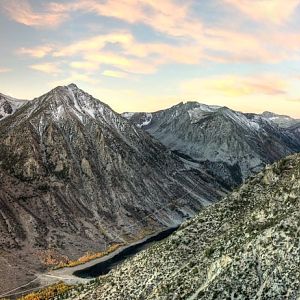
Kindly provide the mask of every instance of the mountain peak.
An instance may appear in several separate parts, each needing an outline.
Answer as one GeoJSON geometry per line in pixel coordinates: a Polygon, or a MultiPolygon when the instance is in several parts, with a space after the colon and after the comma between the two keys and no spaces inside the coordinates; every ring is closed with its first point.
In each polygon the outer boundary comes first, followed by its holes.
{"type": "Polygon", "coordinates": [[[27,100],[22,100],[16,99],[12,97],[0,93],[0,120],[5,118],[11,115],[21,106],[27,102],[27,100]]]}
{"type": "Polygon", "coordinates": [[[74,89],[79,89],[77,85],[73,83],[70,84],[66,86],[69,88],[74,89]]]}
{"type": "Polygon", "coordinates": [[[280,118],[278,117],[285,118],[292,119],[292,118],[286,115],[282,115],[278,114],[268,111],[264,111],[261,115],[266,118],[280,118]]]}

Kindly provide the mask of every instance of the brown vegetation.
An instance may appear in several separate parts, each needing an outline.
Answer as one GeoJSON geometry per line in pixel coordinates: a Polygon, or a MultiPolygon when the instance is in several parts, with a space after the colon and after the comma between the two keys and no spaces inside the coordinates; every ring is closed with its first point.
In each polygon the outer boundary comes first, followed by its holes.
{"type": "Polygon", "coordinates": [[[43,289],[36,292],[31,293],[18,299],[19,300],[45,300],[52,299],[57,296],[64,293],[73,288],[73,286],[67,285],[62,282],[58,282],[60,283],[55,284],[43,289]]]}

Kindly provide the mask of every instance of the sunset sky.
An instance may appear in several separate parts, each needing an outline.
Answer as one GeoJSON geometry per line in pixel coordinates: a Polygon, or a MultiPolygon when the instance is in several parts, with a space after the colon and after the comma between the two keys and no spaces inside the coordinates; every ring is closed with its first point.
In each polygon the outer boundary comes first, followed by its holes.
{"type": "Polygon", "coordinates": [[[81,88],[108,104],[118,112],[129,111],[153,111],[168,107],[181,101],[191,100],[209,104],[225,105],[234,109],[244,111],[261,112],[267,110],[300,117],[300,0],[116,0],[65,0],[61,1],[31,0],[0,0],[0,92],[19,98],[33,99],[58,85],[64,85],[74,82],[81,88]]]}

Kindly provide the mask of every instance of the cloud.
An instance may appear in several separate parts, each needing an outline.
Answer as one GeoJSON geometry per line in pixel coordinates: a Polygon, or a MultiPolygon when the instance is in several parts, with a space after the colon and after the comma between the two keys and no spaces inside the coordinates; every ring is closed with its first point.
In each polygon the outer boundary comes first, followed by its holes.
{"type": "Polygon", "coordinates": [[[121,55],[113,53],[105,52],[100,53],[96,52],[87,53],[84,57],[88,63],[90,62],[96,65],[107,65],[118,68],[126,72],[137,74],[149,74],[154,73],[157,69],[157,65],[154,61],[150,62],[149,60],[145,61],[133,58],[126,57],[125,55],[121,55]]]}
{"type": "Polygon", "coordinates": [[[24,48],[24,47],[18,50],[17,53],[23,55],[28,55],[35,58],[42,58],[51,53],[53,49],[53,47],[48,45],[43,45],[33,48],[24,48]]]}
{"type": "Polygon", "coordinates": [[[11,69],[10,68],[0,67],[0,73],[6,73],[11,71],[11,69]]]}
{"type": "MultiPolygon", "coordinates": [[[[192,4],[196,2],[192,0],[185,1],[184,4],[170,0],[159,1],[149,0],[102,0],[79,0],[60,2],[49,2],[40,8],[39,13],[35,12],[27,0],[20,0],[21,5],[27,7],[24,14],[37,16],[31,26],[49,26],[45,24],[54,16],[63,16],[59,22],[54,22],[54,26],[58,25],[76,12],[96,14],[125,21],[130,25],[135,24],[145,24],[161,34],[172,38],[143,42],[136,38],[130,28],[126,30],[111,29],[109,33],[90,36],[88,31],[86,35],[88,38],[80,39],[75,36],[73,42],[64,45],[63,42],[57,43],[47,43],[33,47],[19,49],[17,53],[35,58],[44,58],[48,56],[59,64],[65,64],[67,71],[75,70],[97,75],[98,70],[117,70],[126,74],[153,74],[163,65],[174,64],[181,64],[198,66],[202,63],[210,62],[226,64],[239,63],[276,63],[286,60],[299,60],[300,37],[295,33],[271,30],[260,30],[246,31],[205,24],[199,19],[192,18],[192,4]]],[[[249,3],[248,11],[252,11],[252,6],[258,5],[258,15],[263,14],[265,6],[270,8],[264,13],[270,15],[282,1],[274,0],[274,6],[268,3],[273,1],[264,0],[258,1],[254,0],[249,3]]],[[[246,1],[223,0],[240,9],[246,1]]],[[[3,0],[7,7],[17,4],[16,0],[3,0]]],[[[289,2],[285,8],[292,7],[289,2]]]]}
{"type": "Polygon", "coordinates": [[[34,12],[28,0],[2,0],[0,4],[0,9],[4,11],[11,19],[17,22],[27,26],[38,27],[54,27],[54,28],[58,26],[68,19],[68,15],[61,11],[56,11],[51,9],[51,6],[45,6],[44,11],[40,12],[34,12]]]}
{"type": "Polygon", "coordinates": [[[22,48],[19,53],[27,54],[31,56],[42,56],[47,54],[53,56],[54,59],[58,60],[78,58],[70,63],[71,68],[76,69],[93,72],[97,71],[101,65],[107,65],[119,68],[124,71],[129,73],[150,74],[155,72],[160,65],[174,62],[194,64],[200,62],[201,50],[199,47],[191,47],[188,45],[173,45],[162,43],[147,43],[145,44],[138,42],[130,32],[121,31],[107,34],[94,36],[89,38],[77,41],[66,46],[63,45],[54,47],[43,46],[33,47],[26,49],[22,48]],[[117,52],[109,51],[104,48],[109,44],[114,44],[119,46],[117,52]]]}
{"type": "Polygon", "coordinates": [[[57,80],[52,81],[48,84],[50,88],[57,86],[63,86],[72,83],[87,83],[95,88],[96,87],[101,83],[99,79],[96,78],[92,75],[88,73],[82,73],[74,72],[72,71],[69,76],[66,76],[61,78],[57,80]]]}
{"type": "Polygon", "coordinates": [[[216,76],[208,78],[198,78],[185,81],[181,85],[181,90],[188,94],[199,94],[205,97],[213,97],[217,98],[224,97],[239,97],[253,95],[257,95],[282,96],[286,94],[288,84],[285,79],[275,75],[242,76],[233,75],[231,76],[216,76]]]}
{"type": "Polygon", "coordinates": [[[129,32],[117,32],[109,34],[93,36],[93,37],[86,39],[80,40],[69,45],[58,48],[53,54],[56,57],[70,56],[75,54],[89,52],[93,51],[97,51],[103,49],[108,43],[125,45],[132,43],[133,37],[129,32]]]}
{"type": "Polygon", "coordinates": [[[61,3],[53,2],[49,4],[49,10],[61,13],[70,13],[70,11],[75,11],[88,12],[108,17],[119,19],[131,24],[142,23],[149,26],[157,31],[173,36],[186,38],[199,33],[202,29],[202,23],[198,20],[192,20],[190,13],[190,7],[193,2],[189,0],[179,4],[172,0],[157,1],[153,0],[108,0],[104,1],[92,0],[79,0],[66,3],[61,3]]]}
{"type": "Polygon", "coordinates": [[[213,61],[220,61],[220,57],[217,57],[209,53],[210,50],[219,50],[219,55],[223,51],[222,55],[223,62],[238,60],[260,59],[265,61],[269,59],[268,52],[263,49],[258,41],[251,36],[220,30],[212,30],[206,30],[205,35],[201,37],[196,41],[173,44],[169,44],[161,42],[149,43],[144,43],[138,42],[130,32],[117,32],[104,35],[99,35],[86,39],[80,40],[66,46],[58,46],[54,48],[40,46],[35,48],[27,49],[23,49],[19,52],[37,55],[51,54],[55,58],[65,58],[80,57],[80,59],[70,63],[72,68],[94,71],[104,64],[119,68],[127,72],[145,74],[154,73],[160,65],[173,63],[188,64],[198,64],[202,61],[208,60],[213,61]],[[109,44],[116,44],[119,46],[117,52],[108,51],[104,48],[109,44]],[[232,45],[236,42],[236,47],[228,47],[228,41],[232,45]]]}
{"type": "Polygon", "coordinates": [[[180,85],[180,89],[181,99],[193,99],[208,104],[225,106],[238,110],[248,112],[262,112],[267,110],[296,117],[300,117],[298,112],[300,111],[300,103],[295,101],[292,106],[290,100],[299,98],[300,89],[299,84],[299,80],[292,76],[287,76],[268,73],[270,74],[254,74],[245,76],[239,75],[230,75],[214,76],[203,78],[196,78],[184,81],[180,85]]]}
{"type": "Polygon", "coordinates": [[[295,10],[300,3],[300,0],[238,0],[223,0],[227,3],[233,6],[249,17],[254,20],[266,22],[271,22],[276,24],[280,24],[288,20],[295,10]]]}
{"type": "Polygon", "coordinates": [[[103,16],[119,19],[131,24],[142,23],[149,26],[157,31],[173,36],[186,38],[198,34],[202,29],[202,23],[198,20],[193,20],[190,15],[189,11],[192,1],[188,1],[179,4],[171,0],[158,1],[150,0],[108,0],[104,1],[92,0],[78,0],[61,3],[59,2],[49,2],[42,7],[42,11],[34,11],[28,0],[2,0],[1,7],[14,21],[28,26],[41,27],[57,27],[68,19],[74,11],[87,12],[103,16]]]}
{"type": "Polygon", "coordinates": [[[54,75],[62,72],[57,63],[43,63],[39,64],[35,64],[30,66],[31,69],[46,73],[50,74],[54,74],[54,75]]]}
{"type": "Polygon", "coordinates": [[[89,72],[97,71],[99,69],[100,65],[97,63],[96,63],[89,61],[72,61],[70,64],[71,68],[79,70],[83,70],[89,72]]]}
{"type": "MultiPolygon", "coordinates": [[[[150,0],[108,0],[104,1],[92,0],[76,0],[63,2],[49,2],[44,7],[45,20],[50,16],[62,15],[69,16],[76,12],[89,13],[119,19],[130,24],[144,24],[163,34],[172,38],[172,40],[156,42],[139,42],[129,30],[114,30],[107,34],[96,35],[64,45],[47,44],[29,48],[23,48],[19,50],[19,54],[26,54],[32,57],[41,58],[50,55],[56,60],[60,59],[69,60],[69,66],[73,69],[82,70],[86,72],[96,72],[103,64],[107,68],[117,68],[124,72],[139,74],[151,74],[157,71],[160,66],[167,64],[183,64],[198,65],[206,61],[221,63],[275,63],[288,59],[299,59],[299,35],[295,34],[275,31],[267,31],[247,32],[209,25],[202,23],[199,18],[197,20],[191,17],[193,0],[184,1],[184,4],[171,0],[158,1],[150,0]],[[116,50],[107,51],[107,45],[117,45],[116,50]]],[[[251,1],[223,0],[240,9],[245,6],[249,12],[258,8],[258,15],[265,13],[270,17],[283,2],[278,0],[270,0],[251,1]]],[[[291,2],[279,11],[292,10],[291,2]]],[[[27,1],[23,0],[20,3],[27,3],[27,11],[33,12],[27,1]]],[[[295,7],[296,0],[291,0],[295,7]]],[[[62,22],[68,18],[60,18],[62,22]]]]}
{"type": "Polygon", "coordinates": [[[292,99],[288,99],[288,101],[293,102],[300,103],[300,98],[296,98],[292,99]]]}
{"type": "Polygon", "coordinates": [[[102,75],[109,77],[122,78],[126,78],[128,77],[128,73],[123,72],[114,70],[104,70],[106,71],[102,72],[102,75]]]}

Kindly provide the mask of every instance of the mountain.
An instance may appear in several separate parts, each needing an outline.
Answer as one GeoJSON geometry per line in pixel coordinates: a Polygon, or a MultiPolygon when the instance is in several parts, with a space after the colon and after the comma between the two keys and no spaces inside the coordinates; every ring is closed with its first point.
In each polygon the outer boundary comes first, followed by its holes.
{"type": "Polygon", "coordinates": [[[27,102],[26,100],[21,100],[10,97],[0,93],[0,120],[5,118],[10,115],[12,115],[16,110],[27,102]]]}
{"type": "Polygon", "coordinates": [[[129,259],[105,276],[101,277],[95,286],[85,288],[79,299],[220,299],[298,299],[300,287],[299,255],[300,249],[299,241],[300,237],[299,225],[300,215],[300,155],[298,154],[284,159],[270,166],[249,180],[239,188],[219,202],[204,209],[194,218],[186,222],[173,234],[163,241],[152,246],[129,259]]]}
{"type": "Polygon", "coordinates": [[[287,128],[289,127],[300,123],[300,120],[298,119],[291,118],[290,116],[276,114],[271,112],[266,111],[261,114],[261,116],[279,125],[280,127],[287,128]]]}
{"type": "Polygon", "coordinates": [[[288,128],[289,131],[297,137],[300,138],[300,122],[298,123],[297,123],[289,127],[288,128]]]}
{"type": "Polygon", "coordinates": [[[210,164],[212,174],[219,174],[220,170],[226,170],[227,175],[234,173],[237,178],[232,179],[233,182],[239,183],[253,173],[257,172],[262,169],[264,165],[275,161],[290,154],[300,151],[300,141],[288,130],[280,127],[266,118],[262,116],[254,114],[244,114],[225,107],[207,105],[196,102],[188,102],[176,105],[168,109],[149,114],[150,113],[125,113],[123,116],[128,118],[131,122],[144,129],[170,149],[195,161],[210,164]],[[230,172],[230,168],[235,168],[234,172],[230,172]]]}
{"type": "Polygon", "coordinates": [[[0,282],[0,290],[22,284],[35,277],[35,272],[44,270],[46,265],[56,265],[61,262],[77,259],[87,252],[99,252],[116,243],[126,243],[144,236],[148,233],[179,224],[188,216],[192,216],[204,206],[219,199],[227,191],[213,178],[205,172],[193,167],[192,163],[179,158],[144,131],[136,127],[103,103],[72,84],[55,88],[50,92],[23,105],[13,114],[0,122],[0,247],[1,251],[0,270],[3,277],[0,282]]]}

